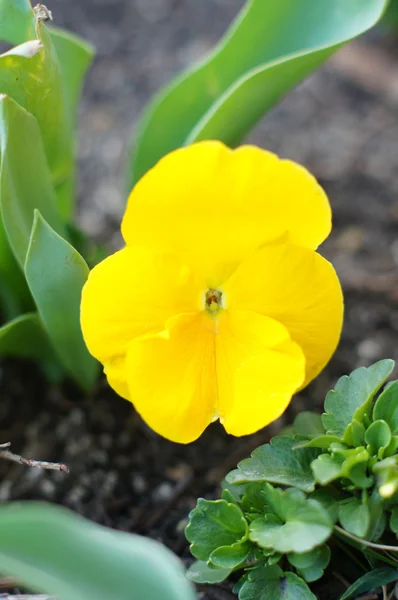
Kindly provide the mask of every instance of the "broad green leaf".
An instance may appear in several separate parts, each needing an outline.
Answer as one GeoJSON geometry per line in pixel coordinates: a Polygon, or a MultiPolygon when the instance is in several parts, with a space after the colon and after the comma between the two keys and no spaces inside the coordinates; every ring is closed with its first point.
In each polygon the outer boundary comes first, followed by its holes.
{"type": "Polygon", "coordinates": [[[237,469],[229,473],[226,478],[229,483],[244,483],[258,481],[276,483],[282,485],[293,486],[307,492],[313,491],[315,483],[311,468],[311,463],[319,454],[319,450],[306,448],[294,450],[293,447],[300,441],[286,436],[280,436],[272,439],[270,444],[266,444],[258,448],[253,452],[251,457],[240,462],[237,469]]]}
{"type": "Polygon", "coordinates": [[[324,428],[322,423],[322,419],[320,414],[307,411],[303,411],[297,415],[295,419],[293,424],[293,428],[294,434],[298,435],[307,436],[318,436],[324,434],[324,428]]]}
{"type": "Polygon", "coordinates": [[[57,210],[54,192],[37,122],[32,115],[22,108],[13,100],[3,94],[0,98],[0,143],[1,157],[0,194],[1,210],[5,229],[12,249],[22,269],[23,268],[29,243],[34,217],[34,210],[38,209],[48,223],[62,236],[66,236],[66,230],[57,210]]]}
{"type": "Polygon", "coordinates": [[[98,364],[88,352],[81,333],[80,324],[80,300],[82,288],[88,276],[89,271],[85,262],[73,247],[55,232],[43,218],[38,211],[35,211],[35,217],[25,264],[25,273],[28,284],[36,304],[45,329],[63,365],[75,380],[86,390],[91,389],[97,376],[98,370],[98,364]]]}
{"type": "Polygon", "coordinates": [[[61,370],[54,357],[53,349],[39,317],[36,313],[27,313],[8,322],[0,328],[0,356],[14,357],[31,359],[40,361],[41,367],[51,381],[58,382],[61,376],[61,370]]]}
{"type": "Polygon", "coordinates": [[[398,434],[398,381],[394,381],[381,393],[374,406],[372,417],[374,421],[379,420],[383,420],[387,422],[393,435],[398,434]]]}
{"type": "Polygon", "coordinates": [[[330,537],[333,525],[328,513],[321,504],[314,500],[307,499],[303,492],[293,488],[288,489],[284,491],[278,488],[274,488],[268,484],[265,492],[267,500],[272,509],[272,514],[267,514],[263,517],[257,519],[250,524],[250,530],[249,539],[264,548],[270,548],[283,554],[292,552],[297,553],[307,552],[320,545],[330,537]]]}
{"type": "Polygon", "coordinates": [[[252,549],[252,544],[249,542],[243,542],[227,546],[223,546],[215,549],[210,556],[210,562],[218,568],[233,569],[243,562],[248,556],[252,549]]]}
{"type": "Polygon", "coordinates": [[[66,217],[71,217],[74,209],[75,184],[76,136],[77,116],[78,106],[81,94],[85,74],[93,59],[94,49],[79,37],[75,35],[58,28],[51,27],[50,35],[58,57],[65,99],[65,113],[64,118],[67,129],[71,132],[69,142],[64,150],[68,155],[69,164],[63,180],[59,180],[56,186],[56,191],[58,199],[58,204],[61,208],[62,214],[66,217]]]}
{"type": "Polygon", "coordinates": [[[0,558],[2,574],[10,576],[31,589],[56,596],[58,600],[130,600],[134,598],[145,598],[149,600],[194,600],[195,596],[189,583],[185,578],[181,564],[173,554],[162,545],[150,539],[105,528],[82,518],[63,508],[48,504],[30,503],[14,503],[0,506],[0,558]]]}
{"type": "Polygon", "coordinates": [[[279,0],[275,2],[260,0],[248,0],[233,24],[211,54],[201,63],[181,76],[159,93],[147,110],[141,123],[136,150],[133,156],[131,184],[135,182],[165,154],[176,148],[200,139],[219,139],[230,145],[237,145],[250,129],[282,96],[316,68],[344,43],[372,27],[381,17],[388,0],[332,0],[279,0]]]}
{"type": "Polygon", "coordinates": [[[380,419],[373,422],[365,432],[365,441],[368,445],[372,454],[378,454],[379,458],[383,458],[383,454],[384,450],[388,447],[391,442],[392,437],[390,429],[386,421],[380,419]]]}
{"type": "Polygon", "coordinates": [[[398,569],[394,569],[390,567],[381,567],[376,569],[375,569],[359,578],[356,582],[349,587],[340,598],[340,600],[347,600],[354,597],[358,597],[368,592],[376,590],[378,588],[398,580],[398,569]]]}
{"type": "Polygon", "coordinates": [[[29,0],[0,0],[0,40],[13,44],[20,44],[35,37],[33,15],[33,11],[29,0]]]}
{"type": "Polygon", "coordinates": [[[221,547],[234,545],[247,539],[248,531],[247,523],[239,507],[235,504],[228,503],[224,500],[208,501],[203,499],[199,499],[196,507],[190,514],[190,520],[186,530],[186,536],[191,545],[190,549],[192,554],[198,559],[207,561],[214,550],[221,547]]]}
{"type": "Polygon", "coordinates": [[[325,412],[322,417],[323,424],[326,430],[327,434],[336,436],[342,438],[354,418],[361,422],[365,414],[370,412],[371,403],[374,396],[388,378],[394,367],[394,361],[387,359],[377,362],[368,368],[362,367],[355,370],[348,376],[344,376],[339,379],[334,390],[329,391],[325,400],[325,412]]]}
{"type": "Polygon", "coordinates": [[[232,570],[230,569],[217,568],[211,565],[204,561],[195,561],[189,568],[186,574],[188,578],[196,583],[201,584],[207,583],[212,584],[221,582],[228,578],[232,570]]]}
{"type": "Polygon", "coordinates": [[[300,576],[302,576],[305,581],[310,582],[316,581],[322,577],[326,568],[329,563],[331,554],[330,549],[327,545],[323,545],[309,552],[301,554],[291,554],[287,556],[290,563],[297,569],[300,576]]]}
{"type": "Polygon", "coordinates": [[[339,510],[339,519],[341,524],[345,530],[361,538],[365,538],[370,525],[370,514],[368,506],[359,499],[355,498],[343,501],[340,505],[339,510]]]}
{"type": "Polygon", "coordinates": [[[291,572],[284,572],[278,565],[267,567],[261,567],[250,572],[247,581],[243,583],[239,595],[239,600],[316,600],[316,598],[307,585],[300,577],[291,572]]]}

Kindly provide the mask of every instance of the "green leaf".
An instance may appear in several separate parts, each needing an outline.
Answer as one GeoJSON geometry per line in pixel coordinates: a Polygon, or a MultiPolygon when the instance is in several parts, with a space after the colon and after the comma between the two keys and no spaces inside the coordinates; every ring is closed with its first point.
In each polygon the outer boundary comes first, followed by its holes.
{"type": "Polygon", "coordinates": [[[361,0],[318,0],[281,0],[272,3],[261,0],[249,0],[241,12],[209,57],[162,90],[148,108],[141,123],[136,150],[133,157],[131,183],[135,182],[165,154],[176,148],[200,139],[219,139],[230,145],[237,145],[256,122],[287,92],[322,63],[342,44],[359,35],[374,25],[382,15],[388,0],[375,0],[365,3],[361,0]]]}
{"type": "Polygon", "coordinates": [[[264,492],[266,488],[266,484],[263,482],[255,482],[246,485],[245,491],[242,500],[242,506],[244,510],[249,513],[257,512],[263,514],[266,512],[269,507],[264,492]]]}
{"type": "Polygon", "coordinates": [[[363,423],[355,419],[353,419],[350,425],[350,434],[352,438],[353,444],[354,447],[363,446],[365,439],[365,427],[363,423]]]}
{"type": "Polygon", "coordinates": [[[27,281],[45,329],[58,355],[61,362],[75,380],[86,390],[90,390],[95,382],[98,372],[98,364],[88,352],[81,333],[80,324],[80,300],[82,288],[88,276],[88,267],[82,258],[73,247],[55,232],[36,210],[25,266],[25,273],[27,281]]]}
{"type": "Polygon", "coordinates": [[[273,514],[267,514],[263,517],[257,519],[250,524],[250,530],[249,539],[264,548],[270,548],[283,554],[292,552],[297,553],[307,552],[320,545],[328,539],[332,532],[333,525],[328,513],[321,504],[314,500],[307,499],[303,492],[293,488],[288,489],[284,491],[278,488],[273,488],[269,483],[266,487],[265,495],[273,514]]]}
{"type": "Polygon", "coordinates": [[[1,159],[0,194],[1,210],[5,229],[12,249],[23,270],[34,218],[34,210],[38,209],[50,226],[62,236],[66,236],[66,229],[59,215],[38,126],[34,118],[9,97],[2,95],[0,99],[0,141],[1,159]]]}
{"type": "Polygon", "coordinates": [[[378,492],[382,498],[391,498],[398,490],[398,455],[394,455],[394,456],[386,458],[378,462],[374,465],[373,470],[377,478],[378,492]]]}
{"type": "Polygon", "coordinates": [[[322,454],[312,462],[311,466],[315,480],[322,485],[326,485],[338,478],[342,476],[342,467],[343,461],[340,457],[336,456],[332,456],[328,454],[322,454]]]}
{"type": "Polygon", "coordinates": [[[386,447],[387,448],[391,442],[392,437],[391,435],[391,431],[386,421],[382,420],[375,420],[368,428],[365,433],[365,440],[366,444],[368,444],[371,454],[377,454],[379,458],[383,458],[383,454],[386,447]]]}
{"type": "Polygon", "coordinates": [[[93,47],[75,35],[58,28],[51,27],[50,35],[58,57],[65,101],[65,110],[64,119],[66,127],[70,133],[69,141],[64,150],[68,157],[68,164],[65,168],[65,179],[60,178],[56,186],[56,191],[58,199],[58,204],[64,217],[69,217],[73,215],[75,191],[76,132],[77,122],[77,112],[85,74],[93,59],[94,53],[93,47]]]}
{"type": "Polygon", "coordinates": [[[394,507],[393,507],[390,518],[390,527],[392,531],[396,534],[398,534],[398,507],[396,506],[394,507]]]}
{"type": "Polygon", "coordinates": [[[293,426],[293,430],[295,435],[309,436],[320,435],[324,434],[324,428],[322,423],[322,419],[320,414],[307,411],[303,411],[297,415],[294,421],[293,426]]]}
{"type": "Polygon", "coordinates": [[[338,502],[342,496],[340,491],[338,491],[334,488],[323,487],[317,489],[309,495],[309,498],[318,501],[327,511],[332,522],[335,523],[338,518],[338,502]]]}
{"type": "Polygon", "coordinates": [[[301,442],[296,444],[292,449],[295,450],[301,448],[310,448],[329,449],[330,445],[334,443],[341,443],[341,439],[335,436],[329,435],[321,435],[316,437],[309,440],[305,440],[301,442]]]}
{"type": "Polygon", "coordinates": [[[285,436],[280,436],[272,439],[270,444],[266,444],[258,448],[253,452],[251,457],[240,462],[237,469],[229,473],[226,478],[229,483],[244,483],[258,481],[276,483],[281,485],[292,486],[307,492],[313,491],[315,483],[311,468],[312,461],[318,456],[319,452],[315,449],[292,449],[298,443],[292,438],[285,436]]]}
{"type": "Polygon", "coordinates": [[[329,563],[331,555],[330,548],[326,545],[316,548],[310,552],[302,554],[291,554],[287,556],[290,563],[297,569],[300,576],[302,576],[305,581],[310,582],[316,581],[322,577],[326,568],[329,563]]]}
{"type": "Polygon", "coordinates": [[[398,381],[394,381],[381,393],[374,406],[373,413],[373,420],[383,420],[387,422],[393,435],[398,434],[398,381]]]}
{"type": "Polygon", "coordinates": [[[49,504],[29,503],[12,504],[0,506],[0,558],[2,573],[16,579],[27,587],[39,592],[52,594],[61,600],[131,600],[132,596],[152,600],[194,600],[195,596],[189,582],[185,579],[181,564],[172,553],[160,544],[150,539],[105,528],[82,518],[63,508],[49,504]]]}
{"type": "Polygon", "coordinates": [[[20,44],[35,37],[33,15],[33,11],[29,0],[0,0],[0,40],[13,44],[20,44]]]}
{"type": "Polygon", "coordinates": [[[210,556],[210,562],[218,568],[229,569],[231,570],[235,568],[247,558],[252,549],[252,545],[248,542],[244,542],[231,545],[232,546],[223,546],[215,549],[210,556]]]}
{"type": "Polygon", "coordinates": [[[228,578],[232,571],[232,569],[217,568],[211,565],[204,561],[195,561],[189,568],[186,574],[188,578],[196,583],[201,584],[205,584],[207,583],[212,584],[219,583],[223,581],[228,578]]]}
{"type": "Polygon", "coordinates": [[[246,540],[248,535],[248,528],[247,523],[239,507],[235,504],[228,503],[224,500],[211,501],[199,499],[196,507],[190,514],[190,518],[189,523],[186,529],[186,537],[191,544],[190,551],[198,559],[207,561],[214,550],[221,547],[230,546],[246,540]]]}
{"type": "Polygon", "coordinates": [[[347,600],[350,598],[359,596],[368,592],[373,591],[380,587],[388,584],[397,581],[398,577],[398,569],[393,569],[389,567],[382,567],[373,570],[359,578],[356,582],[349,587],[340,598],[340,600],[347,600]]]}
{"type": "Polygon", "coordinates": [[[322,417],[323,424],[328,434],[342,438],[353,419],[361,422],[365,413],[369,413],[372,400],[374,396],[388,378],[394,367],[394,361],[389,359],[378,361],[368,368],[362,367],[355,370],[348,376],[344,376],[339,379],[334,390],[329,391],[325,400],[325,412],[322,417]]]}
{"type": "Polygon", "coordinates": [[[316,600],[316,598],[302,579],[293,573],[289,572],[284,573],[280,567],[276,565],[275,566],[263,567],[254,570],[249,573],[248,581],[244,582],[239,594],[239,600],[316,600]]]}
{"type": "Polygon", "coordinates": [[[355,498],[351,498],[342,502],[339,509],[339,519],[341,524],[345,530],[361,538],[365,538],[370,525],[370,514],[368,506],[359,499],[355,498]]]}

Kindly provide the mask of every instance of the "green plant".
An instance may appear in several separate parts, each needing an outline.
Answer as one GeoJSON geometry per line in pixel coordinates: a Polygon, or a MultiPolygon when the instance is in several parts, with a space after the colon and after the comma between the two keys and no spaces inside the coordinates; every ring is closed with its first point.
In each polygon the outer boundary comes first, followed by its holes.
{"type": "Polygon", "coordinates": [[[353,578],[361,576],[344,595],[344,600],[359,591],[368,591],[398,579],[398,381],[392,381],[377,395],[393,370],[393,360],[383,360],[367,368],[360,368],[341,378],[325,398],[325,414],[302,413],[296,418],[291,432],[274,438],[271,442],[256,449],[251,457],[240,462],[237,469],[227,475],[221,499],[214,501],[200,500],[191,514],[185,535],[191,543],[191,552],[199,560],[190,567],[189,577],[196,582],[221,582],[236,570],[241,576],[235,587],[241,600],[315,598],[309,585],[322,577],[329,564],[332,547],[357,561],[352,563],[353,578]]]}
{"type": "Polygon", "coordinates": [[[88,242],[81,236],[72,223],[75,201],[75,174],[76,112],[84,74],[93,57],[92,49],[78,38],[58,29],[47,29],[45,22],[51,17],[42,5],[33,10],[29,0],[0,0],[0,40],[13,44],[12,48],[0,56],[0,214],[0,308],[6,323],[0,330],[0,354],[38,359],[49,377],[57,381],[66,371],[86,390],[90,389],[97,376],[97,364],[89,354],[82,339],[79,323],[80,294],[89,270],[85,260],[72,245],[77,245],[88,261],[93,259],[88,242]]]}
{"type": "Polygon", "coordinates": [[[54,594],[60,600],[128,600],[145,598],[149,600],[194,600],[194,594],[178,560],[170,551],[155,541],[139,536],[104,528],[78,516],[63,508],[39,503],[28,503],[24,502],[0,506],[0,552],[1,572],[11,576],[17,581],[35,591],[54,594]]]}

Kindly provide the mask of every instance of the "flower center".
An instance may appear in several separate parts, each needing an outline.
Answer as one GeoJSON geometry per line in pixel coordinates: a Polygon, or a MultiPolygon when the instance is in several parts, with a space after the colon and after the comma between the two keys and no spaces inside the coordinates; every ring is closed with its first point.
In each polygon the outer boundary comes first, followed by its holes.
{"type": "Polygon", "coordinates": [[[210,288],[206,293],[205,298],[205,308],[211,315],[215,315],[222,307],[222,292],[219,290],[210,288]]]}

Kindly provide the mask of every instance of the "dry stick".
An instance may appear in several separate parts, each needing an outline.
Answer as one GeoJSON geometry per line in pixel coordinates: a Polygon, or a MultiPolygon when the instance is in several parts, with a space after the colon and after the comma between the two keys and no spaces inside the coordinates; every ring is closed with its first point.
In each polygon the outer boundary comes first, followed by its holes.
{"type": "Polygon", "coordinates": [[[12,452],[6,449],[10,447],[10,442],[6,442],[8,443],[0,444],[0,459],[3,459],[18,463],[26,466],[40,468],[50,470],[54,470],[68,473],[69,469],[67,465],[60,463],[56,463],[44,461],[39,461],[31,459],[27,459],[17,454],[12,453],[12,452]]]}

